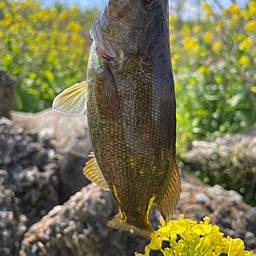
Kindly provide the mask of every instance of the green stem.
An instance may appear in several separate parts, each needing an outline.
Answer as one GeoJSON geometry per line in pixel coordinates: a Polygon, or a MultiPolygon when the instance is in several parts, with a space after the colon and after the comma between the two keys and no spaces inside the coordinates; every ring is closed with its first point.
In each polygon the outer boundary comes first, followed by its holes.
{"type": "Polygon", "coordinates": [[[201,251],[205,238],[205,237],[204,235],[203,240],[201,244],[199,249],[198,256],[200,255],[201,251]]]}
{"type": "Polygon", "coordinates": [[[214,243],[211,243],[207,250],[200,256],[204,256],[213,244],[214,243]]]}

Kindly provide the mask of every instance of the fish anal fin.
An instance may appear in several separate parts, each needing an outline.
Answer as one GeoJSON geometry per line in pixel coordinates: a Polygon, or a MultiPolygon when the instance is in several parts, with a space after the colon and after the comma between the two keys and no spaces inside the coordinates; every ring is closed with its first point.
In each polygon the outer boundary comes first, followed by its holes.
{"type": "Polygon", "coordinates": [[[171,172],[169,180],[166,182],[168,182],[165,187],[165,192],[161,198],[157,198],[155,202],[155,205],[156,203],[158,209],[165,220],[166,221],[167,221],[171,218],[175,211],[177,206],[180,195],[180,189],[181,185],[178,167],[176,161],[175,162],[173,166],[172,164],[171,170],[168,170],[171,172]]]}
{"type": "Polygon", "coordinates": [[[91,181],[95,183],[103,189],[106,190],[110,190],[108,185],[100,169],[96,159],[94,153],[91,153],[91,159],[88,160],[83,170],[85,176],[91,181]]]}
{"type": "Polygon", "coordinates": [[[126,219],[121,218],[121,214],[119,213],[116,215],[110,220],[106,223],[106,225],[112,228],[119,229],[133,233],[135,233],[145,238],[150,239],[150,235],[152,234],[154,230],[146,229],[142,229],[134,226],[128,223],[127,223],[126,219]]]}
{"type": "Polygon", "coordinates": [[[52,106],[53,110],[55,110],[64,114],[73,115],[78,116],[84,114],[87,108],[87,92],[88,90],[86,81],[82,81],[82,82],[76,84],[68,88],[58,95],[56,97],[53,102],[52,106]]]}

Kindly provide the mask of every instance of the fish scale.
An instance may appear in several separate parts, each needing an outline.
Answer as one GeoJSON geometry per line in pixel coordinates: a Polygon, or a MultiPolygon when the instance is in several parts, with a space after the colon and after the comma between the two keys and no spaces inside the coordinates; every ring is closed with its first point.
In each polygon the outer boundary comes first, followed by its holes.
{"type": "Polygon", "coordinates": [[[71,87],[56,97],[53,104],[53,109],[69,114],[83,114],[87,107],[88,122],[90,137],[94,152],[84,169],[85,176],[105,189],[109,189],[114,197],[119,208],[119,214],[106,223],[111,227],[135,232],[145,237],[149,237],[153,230],[149,220],[149,211],[154,202],[166,221],[172,216],[176,207],[180,193],[180,182],[179,173],[176,161],[176,118],[175,114],[176,108],[174,86],[170,55],[168,20],[168,0],[109,0],[109,2],[96,18],[90,31],[93,41],[89,57],[86,81],[82,82],[71,87]]]}

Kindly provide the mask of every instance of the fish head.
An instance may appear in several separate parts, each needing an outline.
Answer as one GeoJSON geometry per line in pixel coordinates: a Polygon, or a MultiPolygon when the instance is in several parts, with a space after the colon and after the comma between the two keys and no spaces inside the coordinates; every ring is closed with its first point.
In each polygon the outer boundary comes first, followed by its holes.
{"type": "Polygon", "coordinates": [[[150,41],[154,40],[155,34],[160,33],[163,27],[168,31],[168,0],[109,0],[108,4],[104,8],[95,19],[90,31],[90,35],[95,42],[97,46],[98,51],[105,59],[116,62],[122,61],[134,55],[138,55],[145,46],[149,44],[150,41]],[[160,21],[164,21],[165,26],[162,26],[163,22],[160,21]],[[161,27],[159,32],[159,26],[161,27]]]}

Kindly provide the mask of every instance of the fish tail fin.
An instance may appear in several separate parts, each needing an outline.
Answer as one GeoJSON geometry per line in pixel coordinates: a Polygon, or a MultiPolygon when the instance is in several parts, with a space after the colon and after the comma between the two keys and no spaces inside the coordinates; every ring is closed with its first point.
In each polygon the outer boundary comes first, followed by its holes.
{"type": "Polygon", "coordinates": [[[139,228],[130,224],[125,220],[127,219],[122,218],[120,213],[119,213],[116,215],[110,220],[106,223],[107,225],[108,226],[112,228],[119,229],[131,232],[131,233],[135,233],[145,238],[150,239],[150,235],[154,232],[153,228],[148,227],[148,229],[145,229],[139,228]]]}
{"type": "Polygon", "coordinates": [[[179,200],[180,192],[180,188],[181,184],[180,179],[178,167],[176,162],[175,160],[174,166],[170,167],[172,168],[170,177],[167,186],[165,190],[165,194],[160,198],[157,198],[155,202],[154,202],[157,206],[158,209],[165,220],[166,221],[168,221],[172,216],[173,215],[179,200]]]}

